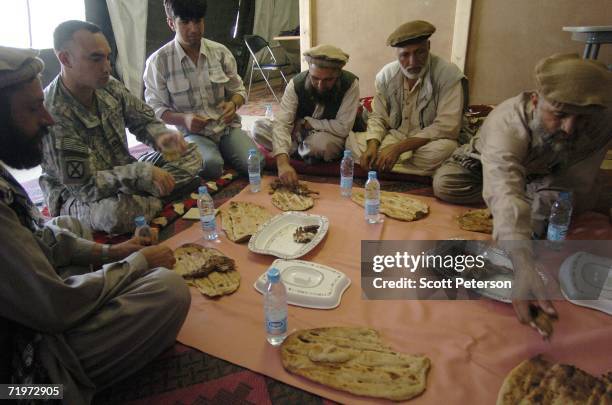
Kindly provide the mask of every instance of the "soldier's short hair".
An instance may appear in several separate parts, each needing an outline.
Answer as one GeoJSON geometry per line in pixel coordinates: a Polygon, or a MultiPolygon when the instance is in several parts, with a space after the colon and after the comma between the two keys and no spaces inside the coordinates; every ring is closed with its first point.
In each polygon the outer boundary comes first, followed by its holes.
{"type": "Polygon", "coordinates": [[[90,22],[77,20],[69,20],[59,24],[55,29],[53,34],[54,44],[54,50],[59,51],[63,49],[70,40],[72,40],[74,33],[78,31],[83,29],[88,31],[92,33],[96,33],[101,32],[101,28],[95,24],[90,22]]]}

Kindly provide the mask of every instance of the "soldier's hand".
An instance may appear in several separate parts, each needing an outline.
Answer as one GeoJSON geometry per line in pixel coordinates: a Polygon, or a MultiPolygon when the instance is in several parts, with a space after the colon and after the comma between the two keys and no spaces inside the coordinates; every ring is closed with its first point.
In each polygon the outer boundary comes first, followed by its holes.
{"type": "Polygon", "coordinates": [[[148,265],[150,269],[154,268],[161,267],[172,269],[175,263],[175,259],[172,250],[166,246],[160,245],[156,245],[150,246],[144,248],[140,251],[143,255],[147,261],[148,265]]]}
{"type": "Polygon", "coordinates": [[[360,166],[365,170],[370,170],[376,158],[378,151],[378,142],[374,140],[370,140],[372,141],[368,141],[367,147],[365,152],[361,155],[360,160],[360,166]]]}
{"type": "Polygon", "coordinates": [[[401,153],[398,148],[394,145],[390,145],[380,150],[377,157],[375,162],[373,165],[378,171],[383,172],[390,171],[398,160],[401,153]]]}
{"type": "Polygon", "coordinates": [[[153,183],[157,188],[159,192],[159,196],[162,197],[169,195],[173,190],[175,186],[175,181],[171,174],[164,170],[160,168],[153,166],[153,183]]]}
{"type": "Polygon", "coordinates": [[[184,114],[183,120],[184,118],[184,125],[188,130],[189,132],[198,133],[202,132],[206,126],[211,120],[211,118],[192,113],[184,114]]]}
{"type": "Polygon", "coordinates": [[[224,123],[228,124],[233,120],[236,115],[236,105],[233,101],[229,100],[231,101],[226,101],[222,102],[217,106],[222,109],[222,114],[221,118],[224,123]]]}
{"type": "Polygon", "coordinates": [[[184,154],[187,149],[187,143],[181,133],[174,131],[169,131],[169,132],[162,134],[157,137],[156,143],[159,150],[163,153],[171,153],[176,152],[180,153],[180,155],[184,154]]]}
{"type": "Polygon", "coordinates": [[[278,165],[278,176],[282,183],[290,186],[294,186],[298,184],[298,177],[297,173],[293,167],[288,163],[278,165]]]}

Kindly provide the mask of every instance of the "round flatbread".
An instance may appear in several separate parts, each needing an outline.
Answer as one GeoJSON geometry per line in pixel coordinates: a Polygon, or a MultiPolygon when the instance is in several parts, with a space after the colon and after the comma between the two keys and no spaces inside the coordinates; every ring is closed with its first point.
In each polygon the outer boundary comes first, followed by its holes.
{"type": "Polygon", "coordinates": [[[295,331],[281,345],[282,364],[286,370],[327,386],[354,394],[400,401],[407,400],[421,394],[425,390],[427,374],[431,363],[427,357],[410,355],[395,352],[382,342],[377,331],[368,328],[348,327],[329,327],[295,331]]]}
{"type": "MultiPolygon", "coordinates": [[[[389,217],[403,221],[414,221],[424,217],[428,214],[428,205],[419,200],[400,193],[381,191],[380,212],[389,217]]],[[[365,194],[364,190],[354,190],[351,199],[362,207],[365,205],[365,194]]]]}
{"type": "Polygon", "coordinates": [[[459,227],[464,230],[483,233],[492,234],[493,230],[493,218],[490,211],[487,207],[486,209],[478,209],[470,210],[462,214],[458,218],[459,227]]]}
{"type": "Polygon", "coordinates": [[[304,211],[309,209],[314,206],[314,199],[309,196],[296,194],[286,189],[277,189],[272,195],[272,202],[274,206],[283,211],[304,211]]]}
{"type": "Polygon", "coordinates": [[[241,276],[236,270],[221,273],[217,272],[212,272],[206,277],[195,279],[191,282],[201,293],[209,297],[214,297],[231,294],[237,290],[240,284],[241,276]]]}
{"type": "Polygon", "coordinates": [[[507,375],[498,394],[497,405],[534,404],[598,404],[609,403],[612,387],[609,380],[605,377],[599,379],[571,365],[559,364],[552,364],[538,355],[531,359],[522,362],[507,375]]]}
{"type": "Polygon", "coordinates": [[[222,227],[228,238],[234,242],[240,243],[248,241],[253,234],[256,233],[260,226],[271,218],[272,214],[263,207],[253,203],[245,202],[230,202],[229,206],[221,211],[222,227]]]}
{"type": "Polygon", "coordinates": [[[174,268],[175,271],[188,281],[188,284],[195,286],[201,293],[207,296],[212,297],[229,294],[237,290],[240,284],[240,275],[235,269],[235,264],[234,260],[224,255],[223,253],[216,249],[204,247],[196,244],[185,244],[174,251],[176,262],[174,268]]]}

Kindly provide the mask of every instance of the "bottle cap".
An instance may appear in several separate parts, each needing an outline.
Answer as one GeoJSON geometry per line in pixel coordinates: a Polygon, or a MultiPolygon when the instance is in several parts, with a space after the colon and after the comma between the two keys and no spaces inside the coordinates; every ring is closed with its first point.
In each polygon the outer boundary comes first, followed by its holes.
{"type": "Polygon", "coordinates": [[[144,216],[138,216],[134,218],[135,224],[138,227],[146,225],[146,220],[144,216]]]}
{"type": "Polygon", "coordinates": [[[568,191],[561,191],[559,194],[559,198],[563,200],[571,200],[572,194],[572,192],[568,191]]]}
{"type": "Polygon", "coordinates": [[[248,150],[248,153],[249,155],[256,154],[257,150],[253,148],[252,148],[248,150]]]}
{"type": "Polygon", "coordinates": [[[267,277],[269,281],[269,282],[274,283],[279,281],[280,277],[280,273],[278,269],[273,267],[272,267],[268,269],[267,273],[267,277]]]}
{"type": "Polygon", "coordinates": [[[347,150],[344,151],[344,157],[350,157],[352,156],[352,152],[351,151],[347,149],[347,150]]]}
{"type": "Polygon", "coordinates": [[[206,186],[199,186],[198,191],[199,194],[208,194],[208,190],[206,186]]]}
{"type": "Polygon", "coordinates": [[[375,171],[369,171],[368,174],[368,179],[376,179],[377,177],[377,172],[375,171]]]}

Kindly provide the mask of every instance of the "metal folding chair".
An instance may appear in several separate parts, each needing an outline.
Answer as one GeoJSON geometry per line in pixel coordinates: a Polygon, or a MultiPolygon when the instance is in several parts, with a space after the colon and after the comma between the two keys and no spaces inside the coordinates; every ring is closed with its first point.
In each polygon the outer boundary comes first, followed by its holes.
{"type": "Polygon", "coordinates": [[[292,67],[291,63],[278,63],[267,41],[263,38],[257,35],[245,35],[244,38],[245,43],[253,59],[251,66],[251,69],[249,83],[247,94],[247,102],[249,97],[250,93],[254,70],[259,71],[276,100],[280,102],[279,98],[276,95],[273,88],[270,83],[269,78],[270,71],[278,71],[282,77],[286,84],[288,84],[287,79],[282,69],[288,67],[292,67]],[[262,49],[267,50],[262,55],[260,59],[264,59],[269,54],[273,63],[260,63],[256,55],[262,49]]]}

